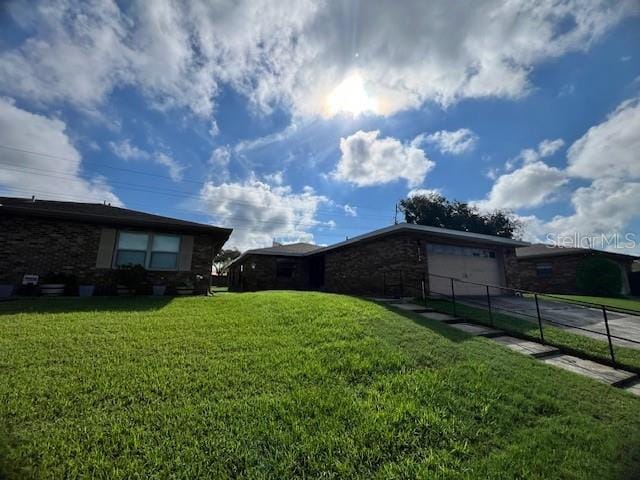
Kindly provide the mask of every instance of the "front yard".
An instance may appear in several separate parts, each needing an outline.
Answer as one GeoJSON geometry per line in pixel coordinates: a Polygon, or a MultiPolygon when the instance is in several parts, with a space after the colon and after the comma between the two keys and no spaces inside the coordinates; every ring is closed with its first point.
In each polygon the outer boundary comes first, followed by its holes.
{"type": "Polygon", "coordinates": [[[0,478],[311,478],[636,478],[640,472],[640,399],[624,392],[540,363],[480,338],[475,338],[415,315],[401,315],[379,305],[350,297],[315,293],[265,292],[252,294],[222,294],[214,298],[157,299],[153,298],[34,299],[0,304],[0,478]]]}

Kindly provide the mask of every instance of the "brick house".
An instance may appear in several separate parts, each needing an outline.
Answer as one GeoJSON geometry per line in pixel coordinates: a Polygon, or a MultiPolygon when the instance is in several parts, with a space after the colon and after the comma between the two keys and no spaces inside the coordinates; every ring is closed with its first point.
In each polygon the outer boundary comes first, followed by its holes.
{"type": "Polygon", "coordinates": [[[197,292],[204,292],[208,285],[213,258],[227,240],[232,230],[100,204],[66,202],[0,197],[0,283],[19,285],[25,274],[45,275],[51,272],[74,275],[80,282],[95,284],[99,293],[108,293],[113,285],[113,272],[121,266],[133,264],[145,267],[147,283],[178,284],[187,281],[194,281],[197,292]]]}
{"type": "MultiPolygon", "coordinates": [[[[229,266],[230,289],[236,291],[249,290],[282,289],[318,290],[354,294],[395,295],[415,295],[420,293],[423,279],[427,290],[433,293],[450,294],[451,288],[449,276],[472,282],[501,286],[511,286],[517,283],[515,248],[527,244],[512,239],[405,223],[380,229],[327,247],[305,244],[272,247],[247,251],[229,266]]],[[[480,295],[486,293],[486,287],[460,282],[455,285],[456,295],[480,295]]]]}
{"type": "Polygon", "coordinates": [[[605,257],[619,266],[621,274],[623,288],[621,294],[626,295],[630,293],[630,277],[633,263],[638,257],[622,254],[591,249],[562,247],[540,244],[517,248],[516,253],[519,276],[519,288],[527,290],[545,293],[572,294],[579,294],[577,287],[577,271],[580,264],[587,258],[595,256],[605,257]]]}

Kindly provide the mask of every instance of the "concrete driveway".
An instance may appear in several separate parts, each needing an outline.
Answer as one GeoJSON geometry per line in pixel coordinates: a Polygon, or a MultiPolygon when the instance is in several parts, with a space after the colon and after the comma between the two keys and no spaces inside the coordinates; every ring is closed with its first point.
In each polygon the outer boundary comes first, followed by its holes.
{"type": "MultiPolygon", "coordinates": [[[[597,308],[591,308],[540,298],[539,303],[541,316],[543,320],[550,322],[557,322],[565,325],[553,324],[554,326],[568,330],[574,333],[595,338],[602,341],[607,341],[606,336],[594,332],[606,333],[602,310],[597,308]],[[571,327],[573,326],[584,328],[594,331],[590,332],[571,327]]],[[[537,323],[537,318],[535,302],[531,297],[497,296],[491,298],[492,306],[495,310],[537,323]]],[[[607,310],[610,330],[612,335],[640,342],[640,316],[617,313],[607,310]]],[[[463,297],[458,300],[473,306],[486,308],[487,302],[486,297],[463,297]]],[[[613,344],[633,348],[640,349],[640,344],[613,338],[613,344]]]]}

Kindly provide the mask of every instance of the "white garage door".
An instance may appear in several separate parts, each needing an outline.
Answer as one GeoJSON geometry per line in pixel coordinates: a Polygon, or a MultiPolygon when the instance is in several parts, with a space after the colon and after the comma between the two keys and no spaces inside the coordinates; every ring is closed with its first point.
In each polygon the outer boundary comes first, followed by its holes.
{"type": "MultiPolygon", "coordinates": [[[[466,281],[492,285],[503,285],[501,270],[496,251],[489,249],[463,247],[441,244],[427,244],[427,253],[430,287],[432,294],[439,294],[451,295],[451,280],[437,277],[432,274],[455,278],[466,281]]],[[[486,295],[486,287],[462,282],[454,282],[455,295],[486,295]]],[[[492,288],[490,294],[500,294],[500,289],[492,288]]]]}

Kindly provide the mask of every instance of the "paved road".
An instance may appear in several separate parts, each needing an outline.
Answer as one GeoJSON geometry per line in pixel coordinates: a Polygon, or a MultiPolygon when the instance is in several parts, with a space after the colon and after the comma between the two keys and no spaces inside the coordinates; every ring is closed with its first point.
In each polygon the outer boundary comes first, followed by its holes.
{"type": "MultiPolygon", "coordinates": [[[[542,319],[546,321],[552,321],[564,324],[555,326],[566,329],[575,333],[606,341],[606,336],[594,332],[606,333],[602,310],[595,308],[590,308],[554,301],[540,299],[539,302],[542,319]],[[594,331],[588,332],[570,327],[577,326],[594,331]]],[[[506,314],[510,314],[533,321],[537,322],[536,308],[534,300],[526,297],[501,296],[492,298],[492,307],[506,314]]],[[[607,311],[610,330],[612,335],[640,342],[640,316],[629,315],[607,311]]],[[[468,304],[475,306],[486,306],[486,297],[466,297],[468,304]]],[[[613,338],[614,344],[633,348],[640,349],[640,344],[613,338]]]]}

